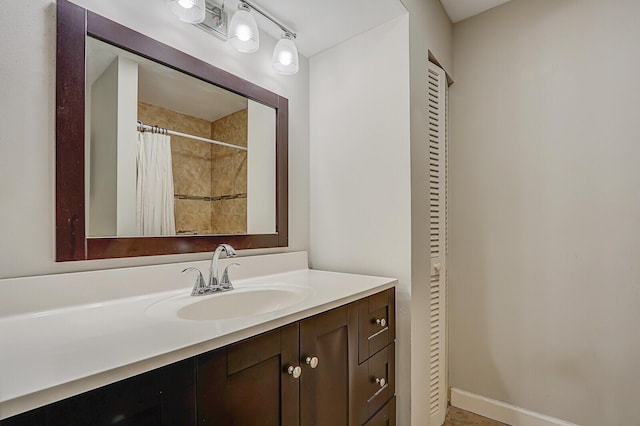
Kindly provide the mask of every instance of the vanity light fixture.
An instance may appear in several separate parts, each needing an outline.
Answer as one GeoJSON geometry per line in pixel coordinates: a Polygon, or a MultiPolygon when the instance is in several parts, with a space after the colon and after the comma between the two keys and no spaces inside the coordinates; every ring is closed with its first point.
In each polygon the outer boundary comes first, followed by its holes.
{"type": "Polygon", "coordinates": [[[259,46],[259,32],[255,18],[251,15],[249,5],[245,2],[241,1],[238,5],[238,9],[233,15],[229,24],[228,37],[228,41],[237,51],[244,53],[252,53],[258,50],[259,46]]]}
{"type": "MultiPolygon", "coordinates": [[[[284,33],[282,37],[276,45],[273,52],[272,60],[272,64],[275,70],[283,74],[292,75],[298,71],[298,52],[293,40],[296,38],[296,33],[282,24],[263,10],[251,3],[245,0],[240,0],[239,10],[233,16],[229,27],[230,37],[234,30],[234,18],[242,11],[248,13],[252,10],[261,15],[268,20],[279,27],[284,33]]],[[[235,49],[241,50],[234,44],[235,49]]]]}
{"type": "Polygon", "coordinates": [[[259,7],[245,0],[239,0],[238,9],[233,15],[227,27],[227,15],[224,9],[225,0],[220,7],[215,4],[216,0],[167,0],[168,7],[181,21],[194,23],[202,29],[219,38],[227,41],[238,51],[244,53],[253,53],[259,49],[259,31],[256,21],[250,11],[254,11],[262,16],[280,28],[283,32],[282,37],[275,46],[272,57],[272,65],[277,72],[287,75],[296,74],[299,68],[299,61],[297,48],[294,41],[297,36],[295,32],[285,26],[259,7]],[[198,16],[199,21],[184,18],[194,9],[202,10],[202,17],[198,16]]]}
{"type": "Polygon", "coordinates": [[[172,13],[184,22],[195,24],[201,23],[205,18],[205,0],[167,0],[167,6],[172,13]]]}
{"type": "Polygon", "coordinates": [[[283,74],[290,75],[296,74],[299,68],[297,47],[293,41],[295,36],[289,32],[285,32],[274,48],[272,60],[272,64],[275,70],[283,74]]]}

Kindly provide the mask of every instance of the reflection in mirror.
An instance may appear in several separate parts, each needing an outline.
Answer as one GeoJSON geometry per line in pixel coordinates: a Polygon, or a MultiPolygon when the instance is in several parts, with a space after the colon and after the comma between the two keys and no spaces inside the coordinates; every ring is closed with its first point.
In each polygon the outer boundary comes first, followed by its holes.
{"type": "Polygon", "coordinates": [[[276,232],[276,110],[272,108],[88,36],[87,41],[86,77],[85,188],[87,229],[89,237],[116,237],[174,235],[267,234],[276,232]]]}

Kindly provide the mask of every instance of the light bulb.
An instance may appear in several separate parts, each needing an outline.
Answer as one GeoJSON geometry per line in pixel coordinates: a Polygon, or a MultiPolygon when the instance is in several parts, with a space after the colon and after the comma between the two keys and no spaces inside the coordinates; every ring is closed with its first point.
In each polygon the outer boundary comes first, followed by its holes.
{"type": "Polygon", "coordinates": [[[228,39],[229,43],[238,51],[244,53],[252,53],[258,50],[259,46],[259,34],[257,25],[255,19],[251,13],[249,6],[242,2],[238,5],[238,9],[233,15],[229,24],[228,39]]]}
{"type": "Polygon", "coordinates": [[[293,40],[293,35],[290,33],[285,33],[275,46],[272,58],[272,64],[275,70],[282,74],[291,75],[296,74],[299,68],[297,49],[293,40]]]}
{"type": "Polygon", "coordinates": [[[178,4],[182,7],[186,9],[190,9],[194,6],[194,2],[191,0],[178,0],[178,4]]]}
{"type": "Polygon", "coordinates": [[[205,0],[167,0],[167,6],[172,13],[179,19],[184,22],[195,24],[202,22],[205,18],[205,0]]]}
{"type": "Polygon", "coordinates": [[[251,39],[251,29],[246,25],[242,24],[237,27],[236,31],[236,35],[239,40],[245,42],[251,39]]]}
{"type": "Polygon", "coordinates": [[[281,52],[279,57],[279,61],[282,65],[286,66],[291,64],[292,62],[292,56],[290,52],[281,52]]]}

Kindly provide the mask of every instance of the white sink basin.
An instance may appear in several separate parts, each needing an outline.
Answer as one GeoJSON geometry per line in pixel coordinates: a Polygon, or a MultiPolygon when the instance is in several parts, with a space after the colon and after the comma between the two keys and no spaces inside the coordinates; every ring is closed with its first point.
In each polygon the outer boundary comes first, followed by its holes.
{"type": "Polygon", "coordinates": [[[181,319],[197,321],[221,320],[252,316],[275,312],[288,308],[305,299],[309,294],[309,288],[287,285],[248,285],[237,287],[233,290],[204,296],[198,296],[182,295],[173,297],[154,303],[147,308],[147,313],[154,316],[176,316],[181,319]]]}

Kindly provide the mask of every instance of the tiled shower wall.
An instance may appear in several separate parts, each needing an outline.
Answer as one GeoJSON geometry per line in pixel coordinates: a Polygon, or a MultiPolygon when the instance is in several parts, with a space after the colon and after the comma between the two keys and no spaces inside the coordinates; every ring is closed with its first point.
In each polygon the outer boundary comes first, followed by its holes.
{"type": "MultiPolygon", "coordinates": [[[[176,233],[218,234],[246,234],[246,195],[247,187],[246,152],[177,136],[171,136],[175,201],[176,233]],[[236,196],[236,194],[244,194],[243,198],[215,200],[205,199],[188,199],[188,197],[207,197],[236,196]]],[[[247,110],[242,110],[213,122],[186,115],[150,104],[138,102],[138,119],[146,124],[155,125],[172,130],[193,135],[222,141],[247,147],[247,110]]]]}
{"type": "MultiPolygon", "coordinates": [[[[246,234],[247,227],[247,151],[244,151],[217,145],[211,145],[212,168],[211,179],[212,194],[216,196],[230,196],[230,198],[217,201],[213,203],[211,220],[212,228],[212,233],[217,234],[229,233],[234,234],[246,234]]],[[[243,109],[211,123],[211,138],[236,145],[247,147],[248,135],[248,109],[243,109]]]]}

